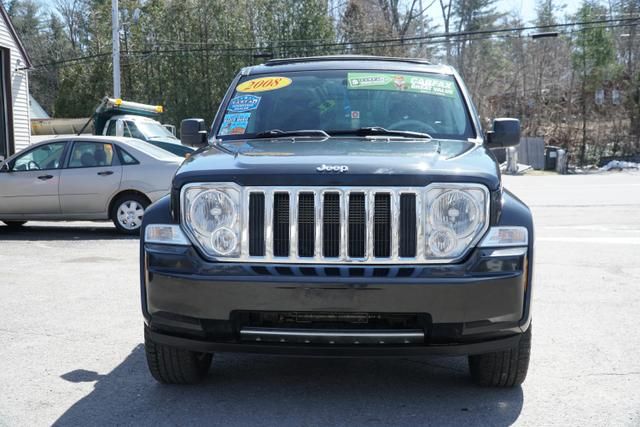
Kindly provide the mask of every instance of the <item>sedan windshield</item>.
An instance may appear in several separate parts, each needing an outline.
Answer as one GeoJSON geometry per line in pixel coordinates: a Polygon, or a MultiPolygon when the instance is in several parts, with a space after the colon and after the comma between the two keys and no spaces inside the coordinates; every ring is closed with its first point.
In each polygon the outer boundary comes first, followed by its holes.
{"type": "Polygon", "coordinates": [[[329,136],[351,135],[356,136],[391,136],[399,138],[410,138],[467,139],[475,136],[466,105],[453,77],[434,73],[332,70],[280,73],[276,75],[243,77],[239,82],[232,97],[225,107],[225,113],[216,130],[217,136],[224,140],[255,138],[304,136],[317,138],[325,132],[329,136]]]}

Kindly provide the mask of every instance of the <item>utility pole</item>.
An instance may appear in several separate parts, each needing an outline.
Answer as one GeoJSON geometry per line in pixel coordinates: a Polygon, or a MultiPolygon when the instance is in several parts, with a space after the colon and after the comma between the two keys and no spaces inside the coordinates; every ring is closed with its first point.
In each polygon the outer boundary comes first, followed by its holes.
{"type": "Polygon", "coordinates": [[[587,119],[586,96],[586,86],[587,72],[586,65],[587,67],[586,58],[586,33],[582,40],[582,64],[583,68],[582,83],[581,87],[582,91],[582,144],[580,148],[579,156],[579,160],[580,166],[583,166],[585,162],[586,151],[587,133],[587,119]]]}
{"type": "Polygon", "coordinates": [[[113,45],[112,50],[113,76],[113,95],[116,99],[121,97],[120,79],[120,51],[119,28],[120,30],[119,21],[119,15],[118,0],[112,0],[112,41],[113,45]]]}

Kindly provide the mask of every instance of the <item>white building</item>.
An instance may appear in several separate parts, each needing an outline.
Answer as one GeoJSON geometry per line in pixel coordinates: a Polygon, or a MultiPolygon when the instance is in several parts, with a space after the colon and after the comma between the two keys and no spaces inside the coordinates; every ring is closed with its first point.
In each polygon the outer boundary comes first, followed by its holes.
{"type": "Polygon", "coordinates": [[[20,40],[2,3],[0,3],[0,143],[0,160],[27,146],[30,141],[30,123],[28,77],[27,71],[31,66],[30,60],[20,40]]]}

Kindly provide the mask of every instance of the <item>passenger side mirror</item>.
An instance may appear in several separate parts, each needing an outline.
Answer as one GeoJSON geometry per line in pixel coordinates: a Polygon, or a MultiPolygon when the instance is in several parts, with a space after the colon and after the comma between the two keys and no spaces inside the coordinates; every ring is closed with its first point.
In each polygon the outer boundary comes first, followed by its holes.
{"type": "Polygon", "coordinates": [[[520,141],[520,123],[518,119],[510,118],[496,118],[493,122],[493,130],[488,132],[487,131],[486,146],[489,148],[504,148],[518,145],[520,141]]]}
{"type": "Polygon", "coordinates": [[[203,119],[198,118],[196,119],[186,119],[181,122],[180,135],[181,144],[188,146],[198,148],[203,147],[207,145],[207,132],[204,121],[203,119]]]}

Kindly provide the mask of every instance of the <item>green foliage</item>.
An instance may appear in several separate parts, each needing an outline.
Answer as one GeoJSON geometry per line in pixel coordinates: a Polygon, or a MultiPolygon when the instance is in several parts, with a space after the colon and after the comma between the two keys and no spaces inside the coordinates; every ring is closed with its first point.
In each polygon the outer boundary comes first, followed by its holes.
{"type": "MultiPolygon", "coordinates": [[[[264,61],[253,56],[264,52],[273,57],[326,54],[327,50],[315,45],[335,42],[334,28],[324,0],[150,0],[143,2],[136,0],[120,0],[121,38],[121,74],[122,98],[165,105],[165,120],[176,124],[185,117],[201,117],[211,120],[228,85],[241,67],[264,61]]],[[[48,23],[39,4],[33,0],[13,0],[7,7],[36,64],[53,64],[36,68],[30,75],[32,92],[46,110],[58,117],[87,117],[101,98],[112,93],[111,48],[111,0],[58,0],[48,23]],[[88,57],[78,62],[56,64],[60,59],[88,57]]]]}
{"type": "MultiPolygon", "coordinates": [[[[592,90],[603,85],[605,79],[612,79],[616,66],[616,55],[610,30],[597,25],[585,25],[578,28],[573,43],[574,48],[572,56],[573,66],[587,82],[588,88],[592,90]]],[[[598,19],[606,15],[606,9],[593,1],[585,1],[576,16],[577,21],[586,22],[598,19]]]]}
{"type": "MultiPolygon", "coordinates": [[[[454,65],[464,78],[485,125],[495,116],[514,116],[520,118],[526,135],[541,136],[566,148],[585,147],[585,156],[604,150],[613,139],[612,150],[627,153],[640,150],[640,67],[637,25],[590,25],[562,27],[563,21],[589,21],[610,17],[626,18],[640,15],[640,0],[609,0],[605,8],[601,0],[585,0],[576,17],[562,17],[562,0],[536,0],[536,25],[554,25],[561,34],[556,38],[532,39],[527,32],[440,37],[436,39],[415,39],[444,31],[432,24],[442,17],[449,32],[466,33],[529,25],[519,17],[502,13],[498,0],[268,0],[120,0],[121,83],[123,99],[165,106],[164,122],[177,124],[186,117],[202,117],[210,123],[230,82],[242,67],[263,62],[267,58],[350,53],[418,57],[454,65]],[[594,91],[604,89],[607,108],[595,106],[594,91]],[[621,95],[619,103],[612,104],[613,91],[621,95]],[[589,151],[589,147],[606,147],[589,151]]],[[[56,117],[87,117],[103,96],[112,94],[111,28],[111,0],[4,0],[5,5],[36,67],[30,73],[30,91],[49,113],[56,117]]]]}

